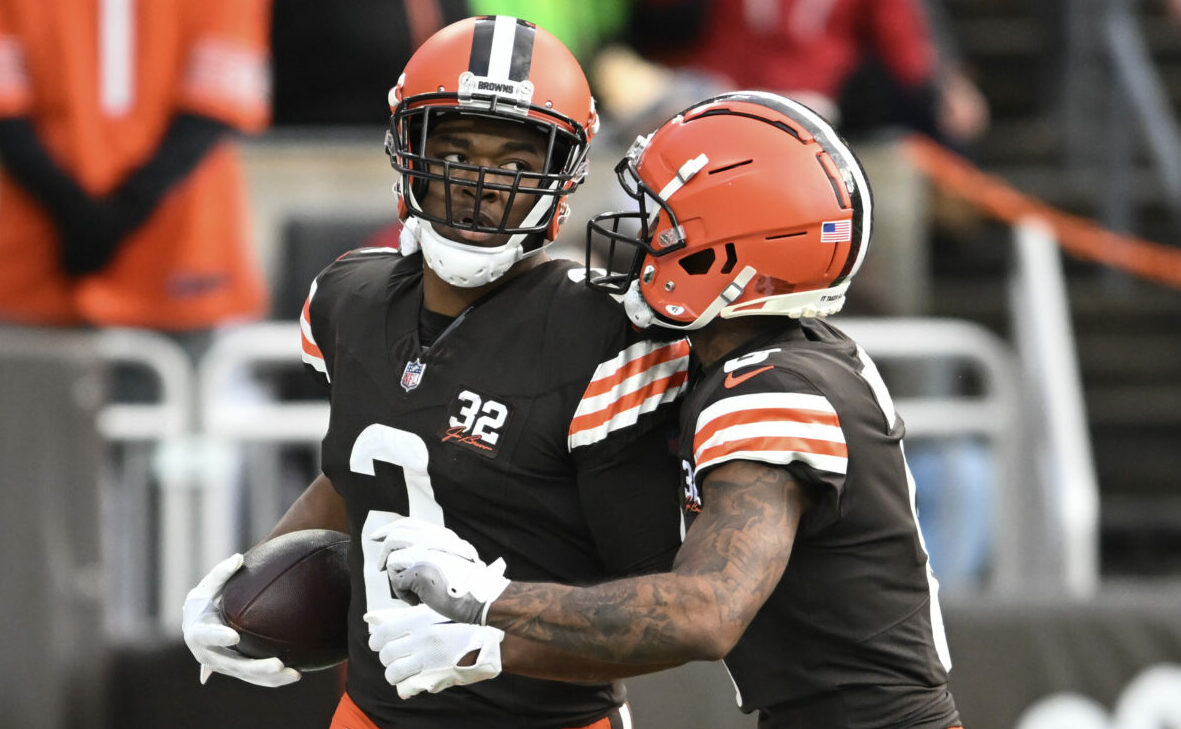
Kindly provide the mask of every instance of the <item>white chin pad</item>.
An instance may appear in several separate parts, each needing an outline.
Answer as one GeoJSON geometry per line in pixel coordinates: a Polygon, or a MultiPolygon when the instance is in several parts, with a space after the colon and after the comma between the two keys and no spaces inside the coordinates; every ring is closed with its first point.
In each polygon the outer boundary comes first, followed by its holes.
{"type": "Polygon", "coordinates": [[[626,314],[635,325],[641,328],[649,328],[654,322],[654,312],[644,298],[639,288],[639,280],[633,280],[624,295],[623,302],[626,314]]]}
{"type": "Polygon", "coordinates": [[[505,245],[492,248],[483,248],[452,241],[439,235],[429,223],[423,222],[418,226],[418,238],[426,263],[434,273],[450,285],[462,288],[475,288],[494,281],[504,275],[513,264],[524,256],[521,247],[522,235],[513,235],[505,245]]]}
{"type": "Polygon", "coordinates": [[[409,217],[403,222],[403,226],[399,233],[399,252],[404,256],[408,256],[412,255],[418,251],[420,247],[418,237],[418,229],[421,223],[417,218],[409,217]]]}

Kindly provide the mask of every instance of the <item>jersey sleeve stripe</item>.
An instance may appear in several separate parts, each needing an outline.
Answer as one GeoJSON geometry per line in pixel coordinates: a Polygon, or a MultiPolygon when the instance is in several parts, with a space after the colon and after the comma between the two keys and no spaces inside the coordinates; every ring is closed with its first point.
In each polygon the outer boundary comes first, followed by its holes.
{"type": "Polygon", "coordinates": [[[796,454],[810,454],[830,456],[847,459],[848,453],[846,443],[829,440],[766,434],[760,436],[736,437],[732,433],[711,445],[702,447],[695,454],[695,461],[700,464],[735,450],[741,450],[750,452],[762,450],[769,451],[784,451],[796,454]]]}
{"type": "Polygon", "coordinates": [[[213,36],[199,38],[194,46],[184,82],[185,99],[199,110],[208,110],[216,116],[224,115],[249,128],[254,128],[266,117],[268,100],[270,95],[270,81],[267,55],[252,45],[213,36]]]}
{"type": "Polygon", "coordinates": [[[641,388],[611,398],[605,406],[597,408],[583,415],[577,415],[571,422],[570,433],[596,428],[609,421],[617,415],[642,405],[655,397],[661,400],[655,404],[672,400],[683,390],[687,377],[687,371],[678,371],[669,376],[649,381],[641,388]]]}
{"type": "Polygon", "coordinates": [[[732,396],[713,403],[703,410],[698,417],[697,426],[698,431],[711,420],[717,417],[743,410],[779,409],[788,410],[803,410],[829,414],[836,418],[836,411],[827,398],[821,395],[798,393],[767,392],[732,396]]]}
{"type": "Polygon", "coordinates": [[[655,381],[650,386],[615,401],[610,409],[594,413],[572,421],[568,439],[568,446],[570,450],[602,441],[612,432],[634,425],[641,415],[656,410],[660,405],[675,400],[683,391],[688,378],[688,372],[681,372],[671,377],[655,381]]]}
{"type": "MultiPolygon", "coordinates": [[[[832,454],[845,455],[846,444],[841,429],[837,427],[787,421],[760,421],[748,423],[739,422],[713,430],[707,438],[705,433],[697,433],[694,445],[695,459],[700,458],[701,453],[730,441],[757,439],[798,439],[819,444],[830,444],[832,454]]],[[[823,452],[830,452],[829,445],[822,445],[823,452]]]]}
{"type": "Polygon", "coordinates": [[[641,342],[634,344],[620,352],[616,357],[598,366],[583,397],[583,403],[597,396],[609,393],[625,381],[638,376],[642,377],[652,367],[666,362],[682,369],[687,368],[689,345],[684,339],[664,345],[657,345],[647,342],[641,342]]]}
{"type": "Polygon", "coordinates": [[[602,363],[597,367],[571,421],[568,433],[568,446],[571,450],[603,440],[612,432],[635,424],[640,416],[676,399],[684,391],[688,377],[688,342],[681,340],[675,343],[663,344],[640,342],[625,349],[612,359],[602,363]]]}
{"type": "Polygon", "coordinates": [[[768,427],[793,426],[798,432],[813,432],[823,437],[843,442],[843,436],[838,419],[835,414],[806,410],[790,409],[760,408],[751,410],[744,410],[715,417],[699,429],[695,435],[695,442],[699,444],[714,440],[718,431],[731,430],[737,426],[752,425],[768,427]]]}
{"type": "Polygon", "coordinates": [[[681,377],[681,380],[672,384],[677,387],[687,376],[686,362],[681,360],[656,363],[642,372],[636,373],[620,382],[614,387],[599,394],[591,394],[590,387],[580,402],[574,417],[575,422],[585,418],[593,418],[598,414],[609,412],[617,401],[628,400],[634,401],[638,398],[647,397],[643,393],[657,387],[667,386],[668,379],[681,377]]]}
{"type": "Polygon", "coordinates": [[[708,454],[708,460],[700,461],[696,464],[695,471],[699,476],[705,474],[706,470],[732,460],[746,460],[767,463],[773,465],[788,465],[795,462],[801,462],[821,471],[845,475],[847,470],[847,458],[843,457],[803,451],[780,450],[768,449],[760,445],[751,450],[746,450],[739,444],[735,444],[724,452],[720,451],[708,454]]]}
{"type": "Polygon", "coordinates": [[[822,470],[844,473],[847,466],[847,447],[837,414],[829,401],[823,396],[798,393],[761,393],[729,397],[714,403],[699,414],[694,437],[694,460],[699,470],[739,457],[783,465],[800,460],[822,470]]]}
{"type": "Polygon", "coordinates": [[[23,48],[16,37],[8,35],[0,35],[0,111],[18,113],[22,113],[32,102],[31,84],[25,60],[23,48]]]}
{"type": "Polygon", "coordinates": [[[331,381],[322,352],[316,342],[310,323],[310,307],[317,288],[317,282],[313,280],[308,296],[302,309],[299,321],[301,333],[301,355],[303,361],[317,371],[323,373],[326,380],[331,381]]]}

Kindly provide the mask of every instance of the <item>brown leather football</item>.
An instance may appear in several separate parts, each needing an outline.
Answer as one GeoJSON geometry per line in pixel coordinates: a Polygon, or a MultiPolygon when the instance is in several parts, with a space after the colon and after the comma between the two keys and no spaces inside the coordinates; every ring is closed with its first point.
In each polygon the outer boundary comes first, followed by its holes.
{"type": "Polygon", "coordinates": [[[347,659],[347,623],[350,589],[347,555],[350,538],[348,534],[330,530],[313,529],[292,532],[266,541],[245,552],[243,565],[227,582],[221,595],[220,612],[225,623],[239,632],[241,639],[236,649],[244,655],[255,658],[279,657],[287,666],[303,671],[314,671],[335,665],[347,659]]]}

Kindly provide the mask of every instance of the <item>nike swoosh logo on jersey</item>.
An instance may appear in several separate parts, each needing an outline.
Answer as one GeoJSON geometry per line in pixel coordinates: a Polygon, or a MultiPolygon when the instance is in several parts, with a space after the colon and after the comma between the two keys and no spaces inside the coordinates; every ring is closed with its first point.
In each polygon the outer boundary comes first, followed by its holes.
{"type": "Polygon", "coordinates": [[[737,376],[732,372],[728,373],[724,381],[725,388],[730,389],[755,376],[769,370],[773,369],[773,365],[768,365],[745,373],[737,376]]]}

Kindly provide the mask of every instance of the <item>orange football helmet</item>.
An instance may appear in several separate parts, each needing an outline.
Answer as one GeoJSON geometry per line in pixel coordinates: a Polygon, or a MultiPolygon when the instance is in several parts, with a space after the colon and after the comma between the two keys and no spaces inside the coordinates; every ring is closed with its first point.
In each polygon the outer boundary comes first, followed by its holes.
{"type": "Polygon", "coordinates": [[[555,36],[529,22],[509,16],[482,16],[464,19],[440,30],[416,50],[389,96],[392,115],[385,146],[399,178],[395,188],[403,221],[412,215],[410,231],[416,235],[433,270],[460,286],[479,285],[500,275],[511,263],[552,243],[568,213],[566,198],[584,178],[588,146],[598,127],[598,117],[587,80],[575,57],[555,36]],[[545,165],[542,170],[510,172],[425,156],[427,136],[440,119],[457,113],[531,125],[547,140],[545,165]],[[510,202],[494,220],[481,217],[479,209],[462,219],[452,214],[449,194],[446,213],[433,215],[424,210],[420,200],[431,183],[470,187],[478,199],[481,192],[498,191],[511,197],[524,193],[538,201],[519,224],[509,225],[510,202]],[[481,233],[513,234],[508,243],[494,248],[483,248],[444,239],[432,230],[433,223],[481,233]]]}
{"type": "Polygon", "coordinates": [[[630,317],[641,326],[652,324],[678,329],[695,330],[715,319],[754,315],[823,316],[840,310],[850,280],[862,263],[869,245],[872,207],[869,185],[859,161],[829,123],[803,104],[768,92],[740,91],[721,95],[691,106],[646,137],[639,137],[615,169],[621,186],[638,204],[638,211],[598,215],[588,223],[587,250],[588,281],[595,287],[622,295],[630,317]],[[592,268],[602,236],[607,239],[607,272],[592,268]],[[617,255],[620,244],[638,246],[634,255],[617,255]],[[615,272],[610,265],[622,259],[626,270],[615,272]]]}

